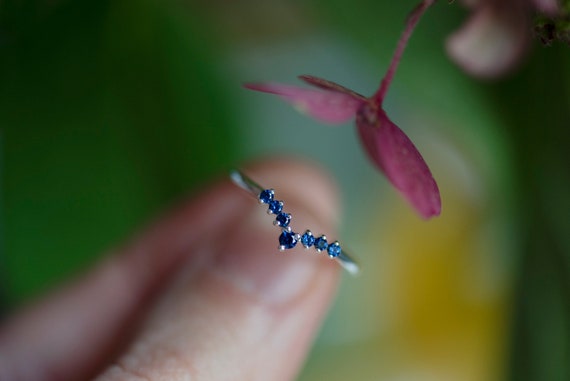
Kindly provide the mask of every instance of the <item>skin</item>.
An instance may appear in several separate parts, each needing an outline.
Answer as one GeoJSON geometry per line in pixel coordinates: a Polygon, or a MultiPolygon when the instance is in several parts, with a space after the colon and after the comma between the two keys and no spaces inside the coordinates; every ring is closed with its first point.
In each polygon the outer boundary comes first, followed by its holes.
{"type": "MultiPolygon", "coordinates": [[[[188,201],[176,207],[129,242],[107,254],[93,268],[52,293],[17,312],[0,327],[0,380],[82,380],[94,378],[99,381],[129,380],[292,380],[297,375],[330,304],[338,281],[339,266],[324,255],[298,248],[282,253],[277,252],[278,231],[272,224],[272,219],[254,199],[224,178],[212,184],[188,201]]],[[[276,197],[285,201],[285,209],[293,215],[292,227],[299,231],[309,228],[315,233],[335,237],[338,206],[335,189],[322,170],[307,164],[286,160],[267,160],[244,168],[244,172],[257,181],[276,190],[276,197]]]]}

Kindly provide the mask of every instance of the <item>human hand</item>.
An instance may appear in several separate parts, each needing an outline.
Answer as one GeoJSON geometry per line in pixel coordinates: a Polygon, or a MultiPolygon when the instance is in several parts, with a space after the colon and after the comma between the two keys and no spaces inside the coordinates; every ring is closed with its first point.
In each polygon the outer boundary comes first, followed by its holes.
{"type": "MultiPolygon", "coordinates": [[[[163,218],[125,246],[108,255],[88,272],[47,297],[15,314],[0,329],[0,380],[20,381],[37,380],[81,380],[95,377],[99,381],[125,380],[291,380],[296,376],[332,299],[340,267],[323,255],[293,251],[277,252],[279,233],[261,207],[247,194],[226,179],[213,185],[163,218]]],[[[247,169],[247,173],[264,184],[273,187],[293,216],[295,227],[334,236],[338,209],[334,186],[315,168],[289,161],[267,161],[247,169]]]]}

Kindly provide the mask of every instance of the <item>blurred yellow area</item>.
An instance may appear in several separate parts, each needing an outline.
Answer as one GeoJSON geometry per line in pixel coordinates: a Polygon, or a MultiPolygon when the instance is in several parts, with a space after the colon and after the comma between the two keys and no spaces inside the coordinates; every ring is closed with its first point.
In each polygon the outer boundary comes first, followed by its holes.
{"type": "MultiPolygon", "coordinates": [[[[502,216],[494,204],[499,201],[490,197],[489,180],[479,174],[474,160],[465,158],[463,154],[449,150],[432,161],[441,189],[444,208],[441,216],[426,222],[420,218],[396,192],[387,192],[369,203],[359,236],[364,244],[358,249],[365,253],[363,273],[358,279],[347,278],[343,286],[348,289],[337,306],[343,321],[336,324],[334,330],[350,332],[344,339],[318,347],[303,376],[308,380],[318,379],[343,380],[352,376],[359,380],[411,380],[488,381],[505,379],[509,334],[508,322],[512,299],[510,268],[505,261],[504,231],[501,227],[502,216]],[[472,184],[478,184],[478,189],[473,189],[472,184]],[[338,369],[343,362],[345,370],[338,369]]],[[[335,333],[325,330],[322,341],[335,333]]]]}
{"type": "Polygon", "coordinates": [[[443,195],[446,207],[441,217],[426,224],[415,216],[407,206],[400,202],[396,202],[389,218],[391,222],[380,236],[390,252],[393,260],[392,271],[384,286],[392,290],[395,310],[394,325],[391,333],[395,346],[402,349],[403,361],[409,364],[408,369],[415,369],[441,380],[462,380],[466,381],[502,379],[505,356],[506,308],[509,303],[507,285],[488,278],[493,271],[490,267],[497,264],[485,260],[496,247],[492,241],[480,242],[486,221],[484,213],[451,187],[444,187],[443,195]]]}

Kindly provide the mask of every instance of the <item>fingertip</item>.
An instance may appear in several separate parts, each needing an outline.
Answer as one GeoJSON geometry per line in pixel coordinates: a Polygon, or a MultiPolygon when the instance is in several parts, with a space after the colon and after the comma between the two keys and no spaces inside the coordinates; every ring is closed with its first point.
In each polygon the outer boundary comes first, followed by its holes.
{"type": "Polygon", "coordinates": [[[276,157],[262,160],[245,165],[242,171],[255,182],[265,189],[274,189],[274,198],[283,202],[283,212],[292,215],[288,233],[282,228],[272,226],[276,215],[267,215],[265,206],[261,206],[249,194],[236,187],[248,199],[243,201],[251,208],[238,222],[239,226],[229,231],[224,237],[224,242],[219,248],[220,253],[214,266],[214,272],[231,281],[237,288],[241,288],[269,304],[281,304],[311,288],[308,284],[315,278],[322,277],[324,273],[332,274],[331,281],[326,287],[333,288],[340,268],[337,263],[329,258],[326,251],[320,252],[313,247],[304,249],[299,238],[305,231],[310,230],[317,237],[325,234],[332,243],[336,237],[339,208],[339,194],[334,181],[327,171],[317,164],[304,160],[276,157]],[[279,251],[283,236],[296,237],[292,248],[279,251]]]}

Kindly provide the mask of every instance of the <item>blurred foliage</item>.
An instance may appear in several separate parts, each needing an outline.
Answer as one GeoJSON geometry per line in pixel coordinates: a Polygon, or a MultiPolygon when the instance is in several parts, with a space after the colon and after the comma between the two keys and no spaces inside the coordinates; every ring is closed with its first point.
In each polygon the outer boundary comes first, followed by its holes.
{"type": "Polygon", "coordinates": [[[568,233],[570,228],[570,157],[567,152],[570,138],[570,52],[566,46],[558,45],[551,48],[537,48],[528,63],[518,75],[503,83],[489,87],[488,96],[493,100],[498,112],[504,119],[512,140],[518,165],[519,189],[516,195],[522,224],[519,276],[517,287],[517,304],[512,317],[515,324],[513,334],[513,356],[512,360],[513,380],[570,380],[570,237],[568,233]]]}
{"type": "Polygon", "coordinates": [[[537,14],[534,19],[534,31],[535,37],[539,39],[543,44],[549,46],[556,42],[562,42],[570,45],[570,1],[565,0],[558,1],[562,11],[557,16],[549,16],[541,14],[537,14]]]}
{"type": "Polygon", "coordinates": [[[215,70],[217,57],[214,35],[191,9],[166,2],[121,0],[117,1],[98,1],[34,2],[7,1],[0,4],[0,124],[2,131],[3,233],[2,262],[9,302],[17,302],[29,297],[92,261],[95,256],[126,237],[155,212],[213,173],[228,167],[233,155],[231,104],[224,94],[224,86],[215,70]]]}

